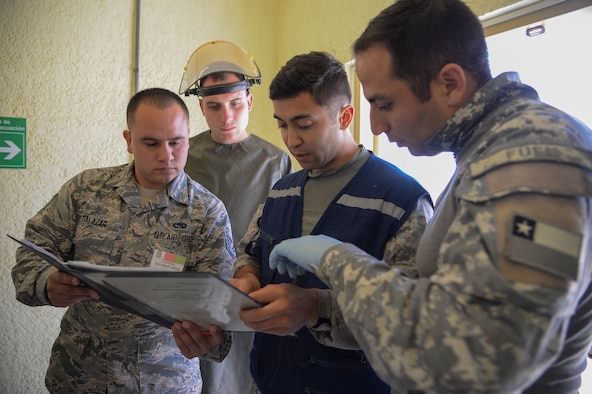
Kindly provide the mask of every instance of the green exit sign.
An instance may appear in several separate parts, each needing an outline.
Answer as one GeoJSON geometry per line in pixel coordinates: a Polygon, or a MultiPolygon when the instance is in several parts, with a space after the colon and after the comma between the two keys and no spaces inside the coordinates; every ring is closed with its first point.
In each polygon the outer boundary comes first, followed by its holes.
{"type": "Polygon", "coordinates": [[[20,118],[0,117],[0,168],[26,168],[26,119],[20,118]]]}

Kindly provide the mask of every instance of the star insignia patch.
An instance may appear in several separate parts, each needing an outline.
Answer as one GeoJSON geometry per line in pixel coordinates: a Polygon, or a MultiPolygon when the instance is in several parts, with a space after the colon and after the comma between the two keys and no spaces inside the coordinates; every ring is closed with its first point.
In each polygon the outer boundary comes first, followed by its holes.
{"type": "Polygon", "coordinates": [[[512,227],[509,237],[505,254],[507,258],[518,263],[526,265],[569,280],[576,280],[579,272],[579,257],[582,240],[582,235],[564,229],[547,223],[520,215],[515,215],[512,221],[512,227]]]}

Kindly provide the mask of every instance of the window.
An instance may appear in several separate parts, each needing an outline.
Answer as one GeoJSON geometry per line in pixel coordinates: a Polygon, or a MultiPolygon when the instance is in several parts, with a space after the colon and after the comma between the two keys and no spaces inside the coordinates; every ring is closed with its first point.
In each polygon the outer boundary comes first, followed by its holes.
{"type": "MultiPolygon", "coordinates": [[[[588,96],[592,89],[592,76],[586,71],[592,69],[592,47],[589,40],[592,23],[592,7],[589,0],[542,0],[536,1],[523,1],[485,15],[481,18],[487,38],[491,68],[493,77],[504,71],[518,71],[523,82],[532,86],[537,90],[542,100],[563,110],[578,118],[589,126],[592,126],[592,113],[588,96]]],[[[356,110],[353,131],[355,139],[384,159],[394,164],[415,178],[428,190],[435,202],[454,172],[455,164],[452,155],[446,152],[433,157],[416,157],[411,155],[406,148],[401,148],[389,142],[383,133],[378,138],[371,134],[369,120],[369,103],[363,98],[362,88],[356,78],[353,61],[346,65],[350,77],[356,110]]]]}
{"type": "MultiPolygon", "coordinates": [[[[592,22],[592,7],[588,0],[588,7],[578,9],[570,12],[540,20],[528,19],[528,23],[487,37],[492,74],[496,75],[504,71],[518,71],[521,81],[535,88],[543,101],[563,110],[579,119],[589,126],[592,126],[592,115],[589,94],[592,89],[592,78],[589,72],[592,67],[592,47],[590,41],[592,22]]],[[[582,3],[580,2],[564,2],[568,3],[582,3]]]]}

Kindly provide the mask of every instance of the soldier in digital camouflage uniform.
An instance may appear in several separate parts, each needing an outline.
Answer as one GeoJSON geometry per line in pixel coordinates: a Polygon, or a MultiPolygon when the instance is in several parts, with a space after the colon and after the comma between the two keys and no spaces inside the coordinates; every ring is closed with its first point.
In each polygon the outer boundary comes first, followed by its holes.
{"type": "MultiPolygon", "coordinates": [[[[135,267],[149,266],[156,251],[167,251],[186,258],[185,271],[214,272],[228,279],[235,256],[228,216],[223,204],[207,190],[189,178],[183,171],[187,155],[189,130],[187,108],[177,94],[157,87],[140,92],[130,100],[127,113],[129,130],[124,131],[129,153],[134,154],[134,161],[128,165],[84,171],[67,182],[45,207],[26,223],[25,238],[65,260],[89,261],[96,264],[135,267]]],[[[103,303],[95,291],[80,285],[76,278],[58,271],[22,246],[16,253],[17,263],[12,272],[18,300],[30,306],[51,305],[68,308],[62,320],[60,333],[54,344],[46,377],[46,385],[50,392],[89,393],[200,393],[202,387],[198,359],[188,360],[181,354],[169,329],[103,303]]],[[[207,358],[220,361],[228,351],[229,341],[221,341],[222,345],[212,349],[207,358]]],[[[215,330],[211,337],[223,336],[220,330],[215,330]]]]}
{"type": "Polygon", "coordinates": [[[431,155],[450,150],[456,156],[457,169],[436,205],[435,212],[418,247],[417,262],[421,278],[413,280],[353,246],[322,235],[287,240],[275,247],[270,258],[271,267],[312,270],[333,289],[333,293],[351,331],[380,377],[393,385],[415,393],[577,393],[592,337],[592,131],[573,117],[541,102],[535,90],[521,83],[514,72],[491,78],[485,40],[479,20],[460,0],[399,0],[375,17],[354,45],[357,73],[371,107],[371,123],[374,134],[386,133],[391,141],[408,148],[414,155],[431,155]]]}

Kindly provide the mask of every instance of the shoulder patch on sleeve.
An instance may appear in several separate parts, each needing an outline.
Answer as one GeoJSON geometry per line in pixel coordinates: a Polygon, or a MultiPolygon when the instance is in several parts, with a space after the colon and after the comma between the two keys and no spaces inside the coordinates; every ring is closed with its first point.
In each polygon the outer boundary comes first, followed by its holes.
{"type": "Polygon", "coordinates": [[[470,180],[460,184],[457,190],[460,196],[469,201],[480,202],[502,197],[515,193],[535,193],[540,194],[572,197],[577,196],[592,196],[592,171],[588,171],[578,166],[565,163],[546,161],[526,161],[524,162],[510,162],[496,167],[476,178],[467,176],[470,180]]]}
{"type": "Polygon", "coordinates": [[[582,241],[582,235],[539,221],[519,215],[514,215],[505,254],[508,259],[546,272],[570,280],[577,280],[579,271],[579,257],[582,241]]]}
{"type": "Polygon", "coordinates": [[[478,161],[474,162],[470,164],[470,172],[473,177],[477,177],[482,175],[492,169],[509,163],[535,161],[545,161],[567,163],[577,164],[584,168],[592,168],[592,159],[587,152],[577,150],[573,148],[559,145],[535,144],[521,146],[504,149],[478,161]]]}

